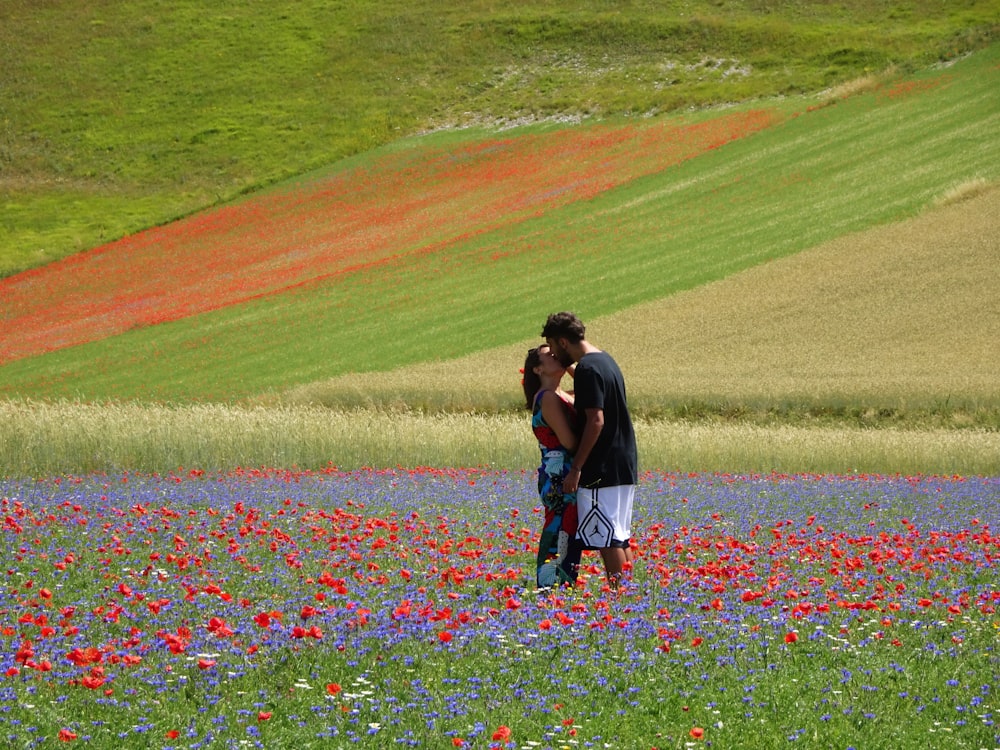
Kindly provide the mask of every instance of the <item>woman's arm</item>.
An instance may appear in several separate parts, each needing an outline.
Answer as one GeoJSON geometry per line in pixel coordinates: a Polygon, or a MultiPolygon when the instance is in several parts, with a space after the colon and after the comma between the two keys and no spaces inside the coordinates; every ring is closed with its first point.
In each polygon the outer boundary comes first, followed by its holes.
{"type": "Polygon", "coordinates": [[[547,391],[542,395],[541,410],[546,423],[554,431],[562,446],[571,452],[575,452],[577,445],[577,438],[568,419],[567,410],[561,398],[552,391],[547,391]]]}

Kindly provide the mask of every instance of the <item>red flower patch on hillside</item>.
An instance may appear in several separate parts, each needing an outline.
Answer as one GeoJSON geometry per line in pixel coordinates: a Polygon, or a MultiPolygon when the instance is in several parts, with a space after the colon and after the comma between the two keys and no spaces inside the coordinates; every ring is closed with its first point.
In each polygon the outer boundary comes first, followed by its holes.
{"type": "Polygon", "coordinates": [[[880,91],[879,96],[883,98],[892,99],[898,99],[927,92],[943,86],[951,84],[952,76],[942,76],[937,78],[921,80],[908,80],[895,82],[890,86],[880,91]]]}
{"type": "Polygon", "coordinates": [[[171,321],[339,275],[413,252],[444,249],[451,243],[529,219],[555,207],[586,199],[771,126],[775,113],[754,110],[688,125],[664,122],[614,127],[598,126],[479,142],[447,149],[416,149],[385,155],[368,167],[334,173],[133,235],[50,265],[0,280],[0,364],[119,334],[132,328],[171,321]]]}

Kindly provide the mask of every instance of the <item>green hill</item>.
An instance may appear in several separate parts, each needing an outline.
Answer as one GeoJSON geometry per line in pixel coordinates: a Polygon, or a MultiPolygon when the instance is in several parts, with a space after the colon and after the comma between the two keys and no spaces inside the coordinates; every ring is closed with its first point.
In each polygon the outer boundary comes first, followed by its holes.
{"type": "Polygon", "coordinates": [[[1000,11],[997,0],[969,0],[960,3],[847,0],[837,3],[790,0],[580,1],[531,0],[511,6],[483,0],[353,0],[344,3],[310,0],[283,5],[143,1],[82,3],[64,0],[37,3],[14,0],[0,5],[0,275],[8,275],[229,200],[236,196],[418,133],[444,128],[654,115],[728,103],[813,92],[892,68],[905,72],[958,57],[995,39],[1000,11]]]}
{"type": "MultiPolygon", "coordinates": [[[[393,189],[375,190],[375,200],[406,195],[406,201],[387,200],[374,224],[364,212],[362,226],[379,226],[407,206],[407,220],[392,225],[414,230],[402,246],[396,229],[372,243],[379,262],[352,265],[333,275],[321,274],[248,300],[156,325],[144,325],[140,312],[155,299],[127,299],[130,275],[155,276],[155,255],[131,268],[124,253],[126,275],[119,277],[87,262],[111,258],[119,247],[73,260],[78,287],[95,289],[83,301],[123,300],[109,311],[135,324],[123,333],[41,355],[17,359],[0,367],[0,393],[23,396],[186,400],[251,398],[349,373],[390,370],[403,365],[450,359],[526,340],[549,311],[571,307],[588,320],[647,304],[866,229],[919,215],[956,185],[989,185],[1000,178],[999,48],[993,47],[951,64],[875,82],[845,98],[802,97],[772,104],[763,126],[708,140],[691,155],[673,159],[671,150],[684,132],[719,132],[719,123],[742,123],[759,108],[731,108],[645,120],[528,129],[503,135],[445,134],[409,140],[353,160],[350,173],[342,166],[247,198],[233,207],[192,218],[193,229],[222,227],[201,257],[163,283],[183,296],[205,277],[241,288],[237,270],[240,249],[251,250],[223,218],[273,215],[268,224],[304,235],[276,264],[329,242],[356,203],[335,202],[304,224],[290,211],[314,191],[323,196],[346,174],[363,184],[366,176],[393,189]],[[464,185],[484,180],[495,202],[480,216],[464,190],[445,190],[473,162],[480,171],[464,185]],[[215,262],[235,248],[228,265],[215,262]],[[501,154],[525,155],[506,162],[501,154]]],[[[839,403],[871,388],[862,379],[845,392],[829,393],[839,403]]],[[[916,278],[917,299],[936,304],[937,290],[916,278]]],[[[699,397],[730,392],[729,383],[706,381],[699,397]]],[[[658,359],[656,347],[646,344],[625,357],[658,359]]],[[[801,393],[776,388],[771,398],[801,403],[801,393]]],[[[484,396],[477,408],[506,408],[511,403],[484,396]]],[[[40,297],[51,267],[23,280],[37,282],[40,297]]],[[[278,265],[255,270],[256,277],[278,273],[278,265]]],[[[54,332],[79,321],[74,319],[50,324],[54,332]]],[[[39,321],[56,306],[41,306],[39,321]]],[[[998,222],[988,212],[985,231],[998,222]]],[[[245,219],[252,232],[263,225],[245,219]]],[[[983,252],[996,253],[995,239],[983,252]]],[[[802,376],[822,383],[816,372],[802,376]]]]}

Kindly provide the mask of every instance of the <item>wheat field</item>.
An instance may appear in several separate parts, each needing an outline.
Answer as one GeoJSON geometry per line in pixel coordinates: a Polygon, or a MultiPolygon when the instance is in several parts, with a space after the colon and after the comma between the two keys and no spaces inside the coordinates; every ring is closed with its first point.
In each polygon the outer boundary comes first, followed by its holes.
{"type": "MultiPolygon", "coordinates": [[[[537,449],[525,414],[425,414],[375,409],[334,410],[312,406],[261,407],[213,404],[172,406],[131,403],[94,404],[0,401],[4,440],[0,444],[0,462],[8,475],[47,476],[105,471],[168,473],[192,469],[226,471],[240,467],[297,469],[443,466],[525,470],[537,464],[537,449]]],[[[994,475],[1000,470],[1000,432],[971,429],[898,430],[855,427],[800,427],[789,425],[715,424],[639,419],[636,424],[641,469],[684,472],[926,474],[994,475]]]]}

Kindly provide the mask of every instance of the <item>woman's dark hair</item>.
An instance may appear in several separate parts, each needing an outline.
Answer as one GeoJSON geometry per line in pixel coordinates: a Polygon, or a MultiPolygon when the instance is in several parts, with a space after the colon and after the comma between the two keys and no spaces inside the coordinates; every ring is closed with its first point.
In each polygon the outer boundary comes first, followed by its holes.
{"type": "Polygon", "coordinates": [[[526,401],[526,408],[532,411],[533,407],[534,398],[541,386],[541,380],[538,374],[534,372],[534,368],[538,366],[541,361],[539,351],[540,347],[536,347],[529,350],[524,363],[522,384],[526,401]]]}

